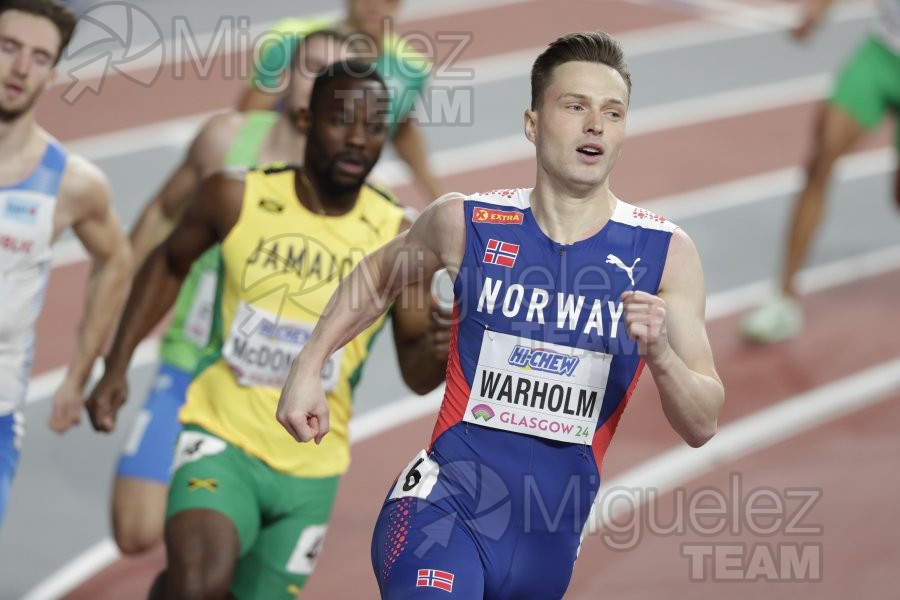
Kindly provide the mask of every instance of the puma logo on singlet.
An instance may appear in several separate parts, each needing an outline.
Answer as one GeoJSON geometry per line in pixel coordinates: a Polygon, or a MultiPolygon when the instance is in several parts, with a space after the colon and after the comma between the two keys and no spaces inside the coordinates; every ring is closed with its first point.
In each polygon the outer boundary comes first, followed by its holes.
{"type": "Polygon", "coordinates": [[[611,264],[625,271],[629,278],[633,287],[636,284],[633,276],[633,271],[637,263],[642,259],[636,258],[633,264],[629,268],[623,261],[613,254],[608,254],[606,261],[606,264],[611,264]]]}
{"type": "Polygon", "coordinates": [[[186,447],[184,450],[184,454],[189,457],[194,455],[195,453],[199,451],[203,443],[203,439],[199,439],[190,446],[186,447]]]}

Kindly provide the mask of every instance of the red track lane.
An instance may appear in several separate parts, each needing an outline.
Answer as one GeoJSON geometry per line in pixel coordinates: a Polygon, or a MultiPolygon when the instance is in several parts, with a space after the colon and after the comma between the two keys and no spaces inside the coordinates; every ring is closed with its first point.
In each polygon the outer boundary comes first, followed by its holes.
{"type": "MultiPolygon", "coordinates": [[[[900,563],[900,545],[896,544],[895,525],[900,517],[897,501],[896,463],[900,452],[900,393],[885,401],[722,467],[682,488],[679,493],[686,508],[701,489],[717,490],[729,508],[725,519],[693,521],[671,494],[664,495],[652,510],[655,517],[651,519],[647,508],[621,521],[626,533],[611,539],[623,542],[637,539],[637,546],[626,551],[614,550],[600,534],[586,539],[567,600],[586,600],[604,597],[635,599],[672,597],[701,600],[738,597],[744,599],[795,598],[831,599],[896,597],[896,565],[900,563]],[[815,571],[780,569],[779,553],[789,544],[819,544],[822,552],[812,547],[813,565],[821,565],[820,580],[816,581],[815,571]],[[718,551],[740,557],[736,567],[707,557],[705,569],[697,571],[697,582],[692,582],[688,554],[699,550],[683,550],[684,545],[704,545],[703,552],[711,544],[730,547],[718,551]],[[772,489],[783,502],[784,525],[772,534],[766,534],[765,527],[777,527],[774,521],[749,505],[754,493],[765,488],[772,489]],[[774,556],[774,564],[758,582],[726,580],[731,570],[746,575],[739,565],[747,564],[756,551],[774,556]],[[795,492],[803,487],[820,498],[808,513],[795,492]],[[683,530],[667,535],[653,532],[653,524],[670,524],[681,523],[683,530]],[[802,516],[797,526],[822,528],[821,533],[795,534],[787,524],[802,516]],[[723,534],[709,535],[705,528],[723,522],[730,524],[723,534]],[[744,544],[747,550],[734,548],[733,544],[744,544]],[[640,539],[634,538],[634,532],[644,532],[640,539]],[[738,510],[730,508],[736,497],[738,510]],[[738,535],[730,530],[735,523],[738,535]],[[737,475],[737,488],[731,474],[737,475]]],[[[703,504],[711,507],[714,501],[708,497],[703,504]]]]}
{"type": "MultiPolygon", "coordinates": [[[[85,93],[71,106],[62,99],[72,82],[67,79],[44,95],[39,103],[39,122],[62,141],[115,131],[122,128],[148,124],[198,113],[231,108],[241,93],[246,77],[224,78],[225,65],[230,64],[237,75],[248,69],[237,65],[249,64],[249,57],[222,56],[211,62],[207,76],[203,79],[192,65],[163,66],[150,90],[121,76],[109,76],[103,81],[100,94],[85,93]],[[174,101],[160,101],[163,97],[174,101]]],[[[595,5],[586,11],[582,0],[555,0],[551,2],[530,2],[502,8],[491,8],[431,19],[398,23],[397,32],[422,32],[432,36],[439,32],[473,34],[473,43],[458,57],[447,56],[456,51],[455,44],[442,38],[434,42],[439,64],[448,57],[455,63],[497,54],[542,46],[563,33],[588,27],[601,27],[614,34],[647,27],[691,20],[688,17],[657,9],[614,0],[595,5]],[[511,14],[516,15],[515,35],[501,35],[512,27],[511,14]]],[[[154,78],[155,68],[134,76],[137,81],[154,78]]]]}
{"type": "MultiPolygon", "coordinates": [[[[810,326],[801,339],[769,348],[747,347],[735,338],[736,316],[711,322],[709,330],[720,373],[727,386],[727,400],[722,425],[805,391],[852,374],[900,355],[900,339],[896,336],[859,336],[860,331],[883,331],[883,324],[892,322],[894,312],[892,296],[900,286],[900,270],[877,278],[872,278],[809,296],[805,301],[809,314],[810,326]]],[[[322,558],[303,598],[376,598],[377,592],[369,561],[369,545],[373,524],[389,484],[416,451],[427,445],[435,417],[428,416],[354,446],[354,462],[341,485],[322,558]]],[[[680,443],[663,416],[652,381],[645,376],[626,410],[604,466],[605,481],[680,443]]],[[[610,574],[603,568],[608,558],[592,538],[581,553],[570,598],[588,598],[582,586],[599,585],[594,578],[610,574]]],[[[109,580],[124,586],[118,563],[98,575],[67,598],[72,600],[113,598],[102,594],[109,580]]],[[[134,575],[130,582],[135,596],[145,590],[153,575],[148,571],[141,577],[134,575]]],[[[868,470],[868,463],[860,458],[854,462],[858,470],[868,470]]],[[[738,464],[724,466],[728,471],[739,468],[738,464]]],[[[866,471],[872,478],[883,471],[866,471]]],[[[854,461],[852,449],[848,449],[848,460],[854,461]]],[[[793,485],[803,485],[814,477],[793,485]]],[[[677,552],[671,560],[679,562],[677,552]]]]}

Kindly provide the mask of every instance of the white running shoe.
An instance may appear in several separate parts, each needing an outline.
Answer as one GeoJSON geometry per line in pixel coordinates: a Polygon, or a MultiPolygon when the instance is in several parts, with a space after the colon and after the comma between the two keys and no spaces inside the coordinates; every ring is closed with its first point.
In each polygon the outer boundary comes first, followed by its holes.
{"type": "Polygon", "coordinates": [[[799,334],[803,327],[804,323],[803,311],[798,302],[787,296],[780,295],[772,298],[747,316],[741,323],[741,330],[746,340],[761,343],[775,343],[792,338],[799,334]]]}

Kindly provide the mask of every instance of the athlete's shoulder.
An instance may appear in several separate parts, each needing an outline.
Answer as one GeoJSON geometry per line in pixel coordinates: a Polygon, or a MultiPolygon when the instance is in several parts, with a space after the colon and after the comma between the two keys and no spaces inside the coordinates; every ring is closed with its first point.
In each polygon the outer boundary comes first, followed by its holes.
{"type": "Polygon", "coordinates": [[[612,221],[643,229],[662,231],[670,233],[674,233],[680,227],[666,218],[646,209],[628,203],[621,200],[617,200],[616,208],[611,219],[612,221]]]}
{"type": "Polygon", "coordinates": [[[531,207],[531,197],[533,188],[509,188],[507,189],[497,189],[489,191],[472,194],[464,198],[468,201],[476,203],[495,205],[499,207],[514,208],[520,210],[525,210],[531,207]]]}
{"type": "Polygon", "coordinates": [[[363,189],[371,193],[376,197],[391,205],[399,206],[400,202],[390,189],[376,182],[365,181],[363,189]]]}
{"type": "Polygon", "coordinates": [[[60,182],[58,197],[59,201],[76,203],[86,210],[97,209],[104,209],[110,205],[110,186],[107,176],[99,167],[85,157],[67,152],[65,165],[60,182]]]}
{"type": "Polygon", "coordinates": [[[286,162],[276,162],[260,165],[258,165],[245,170],[245,172],[258,174],[261,176],[266,177],[285,174],[289,172],[295,172],[301,168],[298,165],[286,162]]]}
{"type": "Polygon", "coordinates": [[[240,130],[245,124],[251,113],[244,113],[234,110],[230,110],[210,116],[203,124],[195,137],[195,143],[199,142],[206,146],[212,146],[221,149],[227,149],[234,140],[240,130]]]}

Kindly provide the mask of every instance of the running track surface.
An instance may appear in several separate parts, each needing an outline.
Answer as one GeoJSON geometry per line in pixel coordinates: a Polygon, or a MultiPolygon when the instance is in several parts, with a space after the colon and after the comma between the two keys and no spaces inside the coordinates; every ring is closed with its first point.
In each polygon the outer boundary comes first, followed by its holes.
{"type": "MultiPolygon", "coordinates": [[[[898,483],[890,475],[900,454],[900,389],[892,397],[718,467],[678,488],[689,499],[705,487],[728,492],[735,474],[740,480],[742,501],[755,490],[771,489],[784,499],[792,489],[812,491],[820,498],[804,516],[803,525],[822,526],[821,534],[754,534],[747,525],[714,537],[700,535],[696,527],[680,534],[661,535],[647,530],[633,548],[617,551],[601,533],[587,537],[566,598],[585,599],[614,594],[618,597],[767,598],[773,597],[882,598],[896,592],[891,572],[900,559],[900,548],[891,532],[900,514],[893,497],[898,483]],[[789,542],[821,544],[821,581],[728,583],[709,561],[699,581],[691,581],[691,566],[684,550],[692,544],[743,544],[743,548],[783,549],[789,542]]],[[[810,326],[801,339],[769,348],[749,347],[736,339],[737,316],[712,320],[708,326],[720,373],[727,386],[727,402],[721,425],[900,356],[900,338],[888,334],[900,285],[900,271],[895,271],[812,294],[805,299],[810,326]]],[[[797,164],[805,157],[814,105],[803,103],[632,137],[614,175],[614,188],[621,197],[636,203],[797,164]],[[721,160],[722,147],[728,147],[728,161],[721,160]]],[[[324,552],[303,598],[374,598],[377,594],[369,562],[369,543],[373,522],[391,480],[418,449],[428,444],[434,416],[428,416],[355,445],[353,466],[342,483],[324,552]]],[[[165,81],[165,69],[159,88],[185,101],[162,104],[123,80],[111,79],[100,96],[83,98],[78,110],[105,116],[99,128],[95,119],[67,119],[49,94],[41,106],[42,124],[64,141],[224,107],[238,94],[240,83],[220,81],[165,81]]],[[[400,29],[428,31],[473,31],[474,39],[465,60],[530,48],[538,41],[584,26],[583,1],[528,2],[401,25],[400,29]],[[512,12],[525,27],[505,36],[512,12]]],[[[607,481],[680,444],[663,417],[651,379],[645,376],[626,411],[603,468],[607,481]]],[[[159,551],[141,559],[116,562],[67,596],[72,599],[141,598],[163,559],[159,551]]],[[[39,340],[65,330],[83,307],[70,299],[81,297],[84,263],[56,268],[39,327],[39,340]]],[[[613,1],[604,3],[603,28],[618,33],[684,21],[693,17],[670,2],[659,6],[613,1]]],[[[445,178],[445,188],[467,191],[531,184],[534,162],[523,160],[445,178]]],[[[56,344],[39,344],[35,374],[62,365],[74,345],[71,337],[56,336],[56,344]]],[[[661,495],[653,509],[657,522],[690,520],[671,493],[661,495]]],[[[859,149],[885,147],[891,135],[885,129],[859,149]]],[[[729,523],[747,517],[746,506],[728,509],[729,523]]],[[[397,189],[400,197],[422,204],[409,187],[397,189]]],[[[646,529],[648,508],[640,506],[634,516],[646,529]]],[[[790,512],[800,510],[799,501],[785,501],[790,512]]]]}

